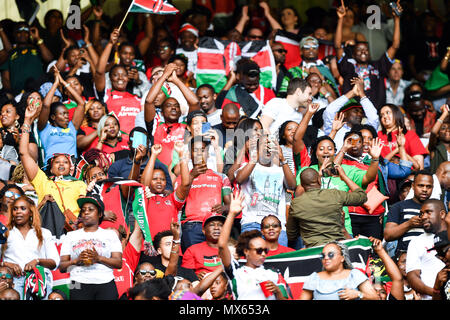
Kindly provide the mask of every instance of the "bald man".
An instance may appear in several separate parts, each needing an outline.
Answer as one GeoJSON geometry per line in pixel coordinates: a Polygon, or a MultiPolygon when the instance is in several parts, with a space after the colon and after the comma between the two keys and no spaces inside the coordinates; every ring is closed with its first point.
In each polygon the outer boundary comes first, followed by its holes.
{"type": "Polygon", "coordinates": [[[221,123],[217,124],[212,127],[214,129],[218,132],[219,136],[219,145],[225,150],[229,145],[232,141],[233,135],[234,135],[234,131],[240,118],[239,108],[233,103],[228,103],[222,108],[222,112],[220,116],[221,123]]]}
{"type": "Polygon", "coordinates": [[[348,238],[343,223],[343,206],[360,206],[367,201],[367,196],[364,190],[346,176],[344,171],[340,166],[336,166],[340,179],[344,181],[349,187],[352,192],[349,193],[335,189],[321,189],[321,178],[318,172],[311,168],[307,168],[300,174],[301,186],[304,191],[301,195],[295,197],[291,204],[286,227],[288,239],[291,245],[295,242],[300,235],[306,247],[310,247],[322,245],[334,240],[340,240],[348,238]]]}

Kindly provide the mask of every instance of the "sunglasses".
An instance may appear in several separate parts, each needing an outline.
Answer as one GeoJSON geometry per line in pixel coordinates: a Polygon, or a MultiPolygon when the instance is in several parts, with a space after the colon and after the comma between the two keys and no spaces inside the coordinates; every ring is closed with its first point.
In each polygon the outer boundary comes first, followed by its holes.
{"type": "Polygon", "coordinates": [[[276,223],[272,224],[269,224],[263,225],[263,229],[278,228],[282,227],[281,226],[280,224],[276,223]]]}
{"type": "Polygon", "coordinates": [[[141,276],[145,276],[146,274],[150,274],[150,276],[154,276],[156,275],[156,271],[154,270],[139,270],[139,272],[141,276]]]}
{"type": "Polygon", "coordinates": [[[336,255],[336,253],[331,251],[332,252],[325,253],[321,253],[320,258],[321,256],[321,260],[325,259],[327,256],[329,259],[333,259],[336,255]]]}
{"type": "Polygon", "coordinates": [[[164,50],[164,51],[169,49],[171,47],[167,46],[163,46],[159,47],[159,50],[164,50]]]}
{"type": "Polygon", "coordinates": [[[249,35],[248,38],[251,39],[263,39],[263,37],[261,36],[253,35],[249,35]]]}
{"type": "Polygon", "coordinates": [[[282,54],[286,54],[287,52],[287,50],[283,49],[276,49],[272,51],[277,52],[282,54]]]}
{"type": "Polygon", "coordinates": [[[0,273],[0,278],[6,277],[4,278],[8,279],[12,279],[13,277],[11,274],[7,273],[0,273]]]}
{"type": "Polygon", "coordinates": [[[320,46],[316,45],[305,45],[301,48],[306,49],[316,49],[320,46]]]}
{"type": "Polygon", "coordinates": [[[17,29],[17,32],[26,31],[27,33],[30,29],[27,27],[21,27],[17,29]]]}
{"type": "Polygon", "coordinates": [[[14,195],[15,199],[16,199],[20,197],[21,197],[21,195],[17,193],[10,191],[6,191],[5,193],[5,197],[10,198],[12,198],[14,195]]]}
{"type": "Polygon", "coordinates": [[[254,250],[258,255],[260,255],[264,252],[266,254],[268,254],[269,250],[268,248],[250,248],[250,250],[254,250]]]}

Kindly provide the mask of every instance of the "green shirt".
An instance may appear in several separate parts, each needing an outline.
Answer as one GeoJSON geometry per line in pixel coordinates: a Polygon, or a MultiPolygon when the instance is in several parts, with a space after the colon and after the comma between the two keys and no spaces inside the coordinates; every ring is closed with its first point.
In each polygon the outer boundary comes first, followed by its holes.
{"type": "Polygon", "coordinates": [[[343,206],[358,206],[367,201],[367,196],[363,188],[359,188],[351,193],[344,191],[333,189],[312,189],[307,191],[300,196],[295,198],[291,203],[286,228],[287,235],[289,240],[296,240],[300,234],[306,247],[323,245],[331,241],[344,239],[344,235],[342,230],[341,213],[343,206]]]}
{"type": "MultiPolygon", "coordinates": [[[[347,192],[350,190],[347,184],[338,177],[322,177],[321,180],[322,189],[335,189],[347,192]]],[[[362,184],[363,178],[366,173],[366,171],[357,168],[353,166],[342,164],[341,166],[348,177],[360,187],[363,188],[362,184]]],[[[348,208],[345,206],[343,209],[345,213],[345,227],[348,233],[352,235],[352,230],[350,217],[348,212],[348,208]]],[[[300,176],[301,172],[307,168],[311,168],[317,171],[319,171],[318,165],[313,165],[311,166],[302,168],[298,173],[296,178],[298,186],[300,183],[300,176]]]]}

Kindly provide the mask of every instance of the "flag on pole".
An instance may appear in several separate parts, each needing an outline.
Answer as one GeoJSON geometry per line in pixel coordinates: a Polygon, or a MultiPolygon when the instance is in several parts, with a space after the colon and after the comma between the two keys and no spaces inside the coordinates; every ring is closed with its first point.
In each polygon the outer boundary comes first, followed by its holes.
{"type": "Polygon", "coordinates": [[[166,1],[162,0],[134,0],[130,7],[129,12],[140,13],[149,13],[165,15],[166,14],[176,14],[180,11],[166,1]]]}
{"type": "MultiPolygon", "coordinates": [[[[314,272],[319,272],[323,269],[320,255],[324,246],[318,246],[268,257],[263,264],[267,268],[277,270],[283,277],[290,289],[294,300],[299,299],[302,291],[304,281],[314,272]]],[[[358,269],[367,275],[371,273],[369,266],[372,250],[372,244],[368,238],[361,236],[357,239],[351,239],[340,242],[347,246],[349,250],[350,259],[354,268],[358,269]]],[[[245,258],[238,261],[243,265],[245,262],[245,258]]]]}
{"type": "Polygon", "coordinates": [[[201,37],[199,43],[197,69],[196,78],[197,86],[207,83],[213,86],[216,92],[220,92],[227,82],[227,75],[229,75],[230,71],[235,69],[236,62],[243,57],[249,58],[256,62],[259,66],[261,71],[260,78],[260,84],[267,88],[272,88],[276,79],[276,68],[274,58],[268,41],[245,41],[237,43],[227,40],[221,40],[211,37],[201,37]]]}

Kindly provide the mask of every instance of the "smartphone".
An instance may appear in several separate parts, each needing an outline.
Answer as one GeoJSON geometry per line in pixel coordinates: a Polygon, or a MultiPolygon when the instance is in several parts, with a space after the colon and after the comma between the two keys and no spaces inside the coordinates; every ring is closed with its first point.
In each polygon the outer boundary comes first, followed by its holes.
{"type": "Polygon", "coordinates": [[[204,122],[206,123],[202,123],[202,134],[204,134],[208,132],[210,129],[211,131],[211,124],[208,122],[204,122]]]}
{"type": "Polygon", "coordinates": [[[138,148],[138,146],[142,144],[143,145],[146,147],[147,147],[147,136],[146,134],[139,131],[135,131],[133,135],[133,137],[131,137],[132,141],[132,146],[134,149],[138,148]]]}
{"type": "Polygon", "coordinates": [[[398,17],[400,17],[402,15],[402,11],[401,13],[398,9],[397,3],[393,1],[389,2],[389,5],[393,10],[398,17]]]}

